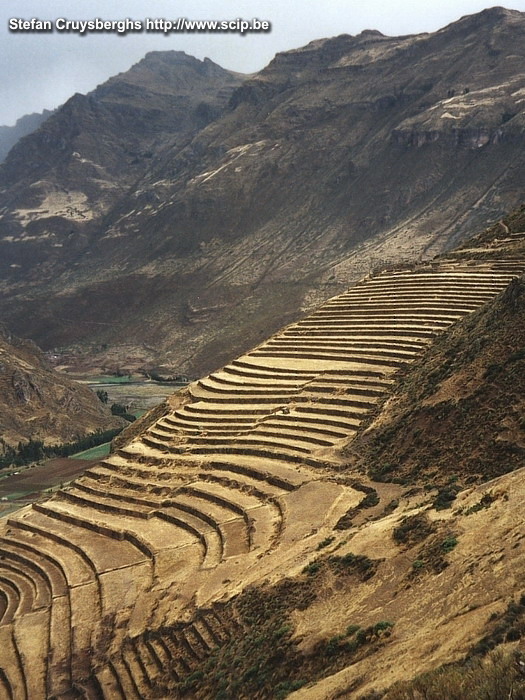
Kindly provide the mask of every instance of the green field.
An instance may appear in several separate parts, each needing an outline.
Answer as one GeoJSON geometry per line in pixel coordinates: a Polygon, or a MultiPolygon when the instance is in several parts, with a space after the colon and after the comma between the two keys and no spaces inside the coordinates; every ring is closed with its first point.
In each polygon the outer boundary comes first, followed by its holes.
{"type": "Polygon", "coordinates": [[[132,382],[136,383],[141,381],[137,377],[121,376],[113,376],[101,375],[87,378],[82,380],[91,384],[124,384],[132,382]]]}
{"type": "Polygon", "coordinates": [[[12,492],[7,496],[8,500],[11,500],[20,499],[24,498],[34,492],[31,490],[25,490],[21,491],[16,491],[12,492]]]}
{"type": "Polygon", "coordinates": [[[72,459],[84,460],[88,460],[102,458],[108,456],[110,452],[111,443],[107,442],[71,456],[72,459]]]}

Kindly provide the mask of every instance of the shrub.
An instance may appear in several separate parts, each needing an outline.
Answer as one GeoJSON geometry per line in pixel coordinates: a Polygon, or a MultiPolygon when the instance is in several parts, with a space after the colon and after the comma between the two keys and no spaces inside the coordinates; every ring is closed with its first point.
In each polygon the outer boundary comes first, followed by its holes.
{"type": "Polygon", "coordinates": [[[121,404],[115,403],[112,404],[110,409],[112,414],[123,418],[129,422],[134,422],[137,418],[132,414],[128,413],[128,407],[121,404]]]}
{"type": "Polygon", "coordinates": [[[306,680],[298,680],[294,681],[285,681],[278,683],[275,687],[275,696],[276,700],[283,700],[289,694],[294,691],[299,689],[306,684],[306,680]]]}
{"type": "Polygon", "coordinates": [[[374,560],[364,555],[356,555],[350,552],[342,556],[333,555],[329,559],[330,567],[337,573],[343,574],[350,573],[354,573],[358,575],[361,581],[365,581],[369,579],[375,574],[379,560],[374,560]]]}
{"type": "Polygon", "coordinates": [[[318,573],[318,572],[321,568],[321,562],[317,561],[313,561],[308,564],[303,568],[302,572],[308,574],[306,575],[312,576],[318,573]]]}
{"type": "Polygon", "coordinates": [[[374,488],[374,491],[369,493],[362,499],[358,505],[359,508],[368,508],[372,507],[376,505],[381,501],[378,495],[376,490],[374,488]]]}
{"type": "Polygon", "coordinates": [[[354,625],[349,625],[345,633],[337,635],[324,642],[324,655],[330,657],[347,652],[355,652],[359,647],[372,642],[380,638],[390,636],[390,630],[395,624],[389,621],[380,621],[374,625],[364,628],[354,625]]]}
{"type": "Polygon", "coordinates": [[[488,493],[484,494],[480,500],[480,501],[464,511],[464,515],[470,515],[488,507],[494,502],[495,498],[489,491],[488,493]]]}
{"type": "Polygon", "coordinates": [[[458,542],[457,538],[454,536],[448,536],[443,542],[442,544],[442,548],[445,553],[449,553],[451,551],[457,546],[458,542]]]}
{"type": "Polygon", "coordinates": [[[393,538],[397,543],[409,545],[419,542],[427,538],[433,532],[434,527],[425,514],[419,512],[418,514],[404,518],[397,527],[393,529],[392,534],[393,538]]]}
{"type": "Polygon", "coordinates": [[[395,468],[395,465],[387,463],[379,467],[374,468],[370,470],[369,475],[372,480],[379,482],[384,482],[390,480],[388,476],[395,468]]]}
{"type": "Polygon", "coordinates": [[[382,632],[388,630],[394,626],[394,623],[393,623],[389,621],[381,621],[377,623],[376,623],[373,628],[373,633],[377,636],[382,632]]]}
{"type": "Polygon", "coordinates": [[[442,510],[451,507],[452,502],[455,500],[459,491],[459,487],[452,484],[448,485],[440,488],[433,502],[433,505],[436,510],[442,510]]]}
{"type": "Polygon", "coordinates": [[[411,681],[397,683],[384,694],[384,700],[414,700],[419,697],[428,700],[497,700],[509,699],[522,700],[525,696],[525,678],[520,674],[517,659],[514,655],[492,652],[485,662],[476,660],[444,666],[419,676],[411,681]]]}
{"type": "Polygon", "coordinates": [[[97,390],[96,393],[97,396],[102,403],[107,404],[109,399],[109,397],[107,391],[103,390],[97,390]]]}
{"type": "Polygon", "coordinates": [[[399,500],[397,499],[392,499],[385,507],[381,513],[381,517],[385,517],[393,512],[398,508],[399,504],[399,500]]]}
{"type": "Polygon", "coordinates": [[[488,623],[494,623],[492,630],[474,645],[470,651],[471,656],[482,656],[486,654],[492,649],[505,641],[515,641],[525,636],[525,595],[522,594],[518,602],[511,600],[508,605],[505,611],[501,613],[493,613],[489,618],[488,623]]]}

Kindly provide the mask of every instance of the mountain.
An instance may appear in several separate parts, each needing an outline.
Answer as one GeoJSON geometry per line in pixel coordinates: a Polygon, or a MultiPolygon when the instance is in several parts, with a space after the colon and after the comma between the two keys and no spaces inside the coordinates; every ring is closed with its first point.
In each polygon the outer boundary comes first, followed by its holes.
{"type": "MultiPolygon", "coordinates": [[[[496,220],[520,201],[525,177],[523,93],[525,14],[496,7],[462,19],[435,33],[391,38],[374,31],[316,41],[303,48],[279,54],[263,71],[244,80],[212,64],[169,52],[158,52],[86,96],[75,96],[34,134],[20,141],[0,170],[2,218],[0,225],[0,314],[17,333],[34,338],[44,349],[80,344],[86,354],[100,344],[135,346],[137,356],[144,355],[144,343],[156,351],[155,361],[196,376],[217,367],[381,264],[402,259],[427,259],[461,241],[470,230],[496,220]]],[[[92,362],[104,364],[104,356],[96,355],[92,362]]]]}
{"type": "MultiPolygon", "coordinates": [[[[30,244],[25,251],[34,263],[48,256],[49,251],[40,252],[29,242],[50,239],[50,248],[67,247],[67,237],[74,237],[76,248],[81,247],[85,226],[95,219],[100,226],[100,218],[150,167],[151,159],[167,146],[173,147],[179,139],[184,144],[193,132],[216,114],[238,81],[232,73],[223,70],[207,59],[201,62],[181,52],[152,52],[130,70],[111,79],[87,96],[76,94],[35,132],[19,142],[10,154],[0,173],[0,184],[7,187],[4,200],[9,208],[2,220],[2,231],[30,244]]],[[[16,264],[15,256],[5,260],[4,264],[16,264]]],[[[26,260],[23,251],[19,262],[26,260]]]]}
{"type": "Polygon", "coordinates": [[[4,160],[10,150],[22,137],[27,135],[36,130],[48,117],[52,115],[53,111],[49,110],[43,110],[43,112],[26,115],[18,119],[14,126],[0,126],[0,163],[4,160]]]}
{"type": "Polygon", "coordinates": [[[6,444],[14,446],[21,441],[42,440],[47,444],[57,444],[74,441],[79,437],[97,430],[106,430],[121,426],[121,420],[112,415],[91,390],[73,381],[53,370],[42,353],[32,341],[19,339],[8,332],[4,327],[0,327],[0,435],[6,444]]]}
{"type": "Polygon", "coordinates": [[[524,455],[519,366],[525,296],[525,208],[476,239],[431,261],[400,265],[366,277],[215,372],[196,381],[132,427],[113,453],[66,487],[0,521],[0,696],[32,699],[86,697],[96,700],[147,700],[155,698],[327,700],[342,696],[358,700],[432,698],[522,698],[525,629],[524,460],[501,464],[500,441],[524,455]],[[471,442],[452,454],[446,447],[460,445],[469,429],[483,454],[481,468],[470,459],[481,456],[471,442]],[[376,464],[367,460],[367,444],[385,447],[376,464]]]}

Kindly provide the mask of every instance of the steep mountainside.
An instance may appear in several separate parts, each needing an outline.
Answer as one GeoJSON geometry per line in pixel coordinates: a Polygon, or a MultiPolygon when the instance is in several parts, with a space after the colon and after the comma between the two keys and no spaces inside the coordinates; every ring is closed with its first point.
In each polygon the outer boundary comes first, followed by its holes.
{"type": "MultiPolygon", "coordinates": [[[[393,684],[443,664],[470,658],[470,665],[456,667],[460,680],[437,683],[431,700],[501,700],[523,690],[522,664],[525,635],[525,489],[523,468],[454,493],[453,507],[432,484],[376,483],[347,460],[350,443],[358,445],[370,419],[389,421],[391,401],[421,357],[431,357],[433,344],[449,338],[453,349],[467,345],[462,336],[490,320],[490,346],[502,348],[513,336],[525,264],[524,231],[512,232],[504,221],[499,240],[486,236],[471,246],[423,264],[408,265],[369,276],[220,369],[192,384],[131,431],[116,451],[48,499],[23,508],[0,523],[0,695],[25,700],[78,697],[100,700],[198,699],[279,700],[295,692],[296,700],[377,699],[393,684]],[[502,679],[494,693],[460,694],[464,679],[494,668],[502,679]],[[501,643],[515,657],[482,657],[501,643]]],[[[460,452],[454,466],[457,487],[472,471],[460,452]]],[[[500,437],[498,424],[485,422],[485,445],[500,437]]],[[[389,696],[414,700],[420,695],[396,687],[389,696]]],[[[430,423],[421,426],[423,444],[434,428],[430,423]]],[[[395,469],[405,474],[394,442],[395,469]]],[[[454,443],[454,424],[449,424],[449,442],[454,443]]],[[[458,351],[458,368],[465,360],[458,351]]]]}
{"type": "MultiPolygon", "coordinates": [[[[461,485],[495,478],[525,464],[525,277],[514,280],[499,298],[462,321],[449,333],[438,339],[399,381],[381,415],[350,447],[349,456],[376,478],[387,482],[392,480],[418,484],[461,485]]],[[[502,222],[454,253],[455,261],[476,254],[486,259],[501,255],[508,239],[516,240],[510,255],[525,255],[525,207],[502,222]]]]}
{"type": "Polygon", "coordinates": [[[108,408],[104,406],[92,391],[54,371],[33,342],[16,338],[0,326],[0,437],[8,444],[12,445],[32,439],[42,440],[51,444],[73,441],[79,437],[97,430],[105,430],[122,425],[122,421],[111,414],[108,408]]]}
{"type": "Polygon", "coordinates": [[[234,88],[240,81],[236,75],[221,68],[208,59],[200,61],[181,52],[151,52],[130,70],[111,79],[86,96],[76,94],[34,133],[21,140],[12,150],[0,171],[1,203],[5,207],[0,224],[2,273],[22,274],[27,283],[37,271],[46,278],[69,266],[78,255],[85,253],[93,232],[99,230],[108,211],[151,166],[152,160],[166,149],[185,145],[195,132],[219,114],[234,88]]]}
{"type": "Polygon", "coordinates": [[[165,85],[159,77],[171,54],[156,54],[86,97],[76,96],[35,136],[21,141],[3,167],[1,203],[5,208],[1,225],[0,258],[3,262],[0,312],[12,327],[47,347],[80,343],[88,350],[93,343],[148,345],[172,368],[196,375],[218,366],[386,260],[429,257],[459,241],[473,226],[482,227],[519,203],[525,182],[524,154],[525,14],[495,8],[462,19],[436,33],[394,38],[372,31],[317,41],[301,49],[277,55],[270,65],[235,89],[224,112],[217,106],[237,79],[220,69],[184,58],[184,99],[175,91],[150,98],[142,83],[144,69],[155,86],[165,85]],[[208,74],[207,90],[215,91],[213,106],[193,93],[197,65],[208,74]],[[184,137],[171,132],[181,121],[181,101],[192,99],[191,124],[182,125],[184,137]]]}
{"type": "Polygon", "coordinates": [[[43,112],[26,115],[17,120],[15,126],[0,126],[0,163],[4,160],[11,148],[23,137],[34,131],[48,118],[52,115],[52,111],[48,110],[43,110],[43,112]]]}

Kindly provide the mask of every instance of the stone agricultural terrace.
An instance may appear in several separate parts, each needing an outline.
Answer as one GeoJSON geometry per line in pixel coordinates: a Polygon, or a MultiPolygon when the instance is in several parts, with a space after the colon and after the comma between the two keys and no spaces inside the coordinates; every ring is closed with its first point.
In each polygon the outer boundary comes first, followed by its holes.
{"type": "MultiPolygon", "coordinates": [[[[362,429],[363,423],[390,394],[398,370],[408,365],[454,323],[496,297],[525,267],[525,259],[515,254],[498,257],[496,245],[484,259],[478,248],[406,270],[384,272],[363,281],[216,372],[190,385],[186,402],[154,423],[143,434],[89,470],[85,475],[50,499],[22,509],[1,524],[0,597],[0,697],[15,700],[85,697],[91,699],[120,700],[154,697],[157,679],[174,687],[197,667],[199,662],[236,632],[236,621],[221,614],[222,604],[247,586],[263,580],[274,581],[304,565],[306,555],[363,496],[341,477],[345,464],[340,450],[362,429]]],[[[511,233],[501,244],[511,248],[525,236],[511,233]]]]}

